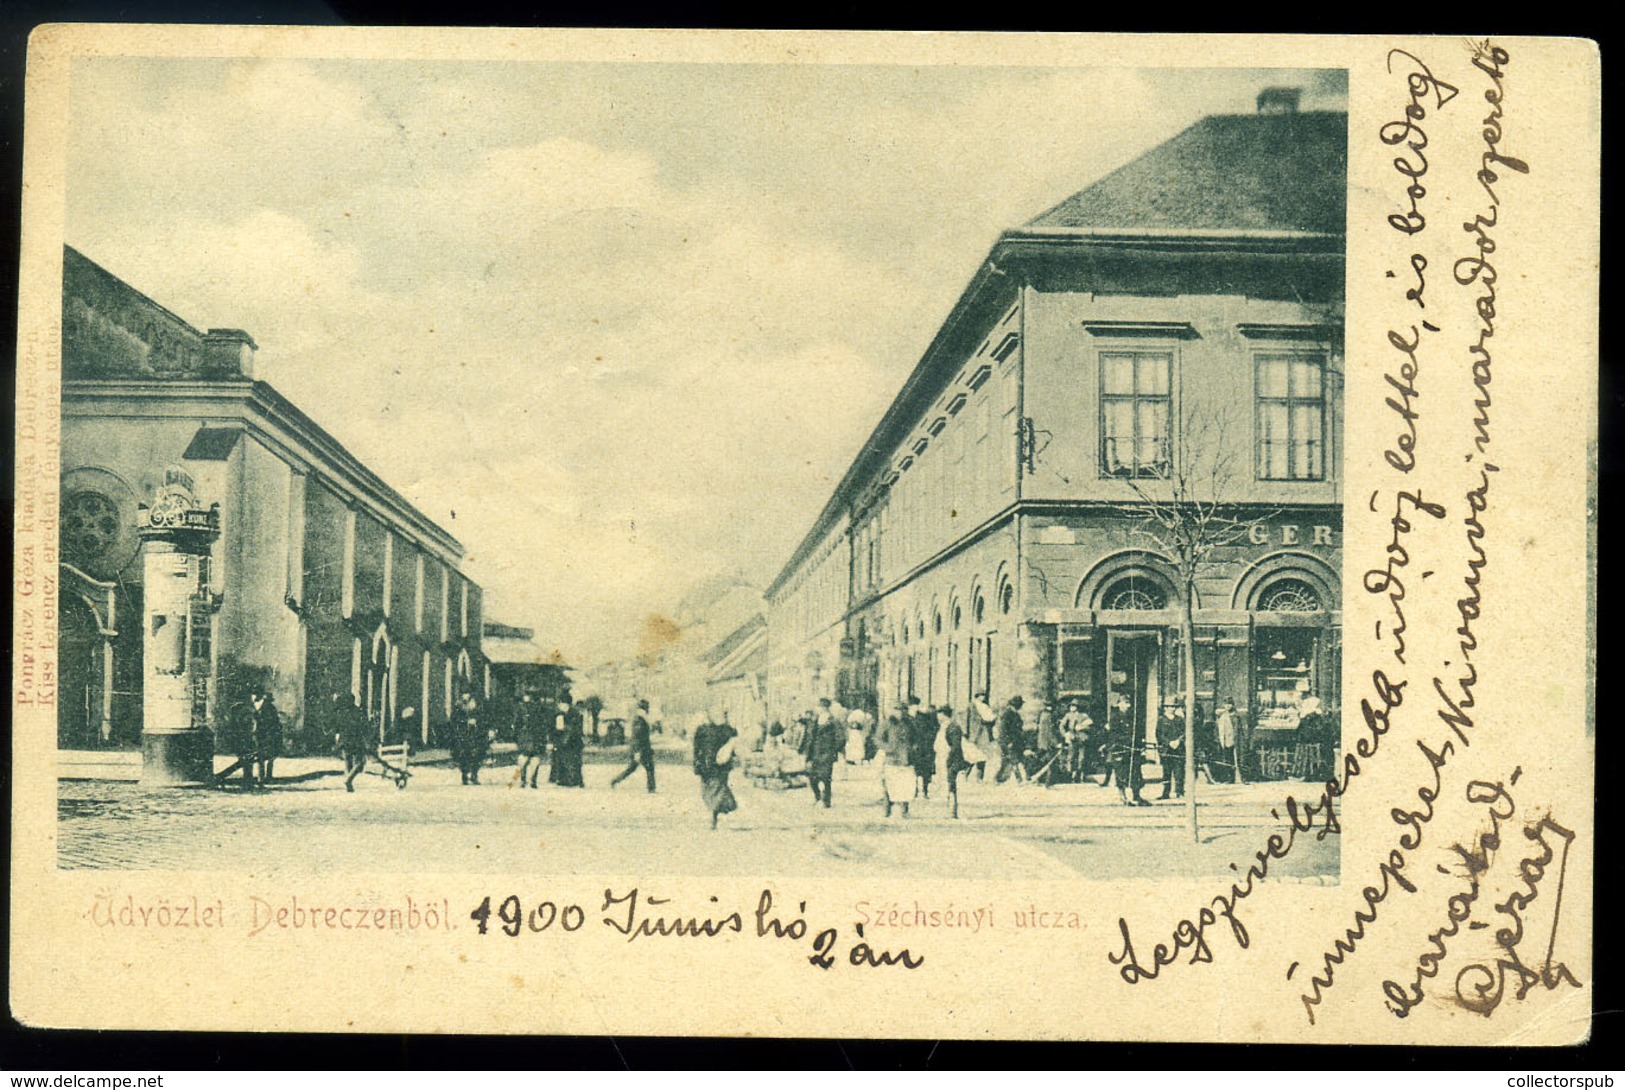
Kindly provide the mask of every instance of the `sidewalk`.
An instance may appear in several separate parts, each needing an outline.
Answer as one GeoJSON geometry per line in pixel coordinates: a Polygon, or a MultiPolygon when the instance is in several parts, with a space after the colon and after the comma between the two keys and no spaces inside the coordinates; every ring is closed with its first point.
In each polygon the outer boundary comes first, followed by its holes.
{"type": "MultiPolygon", "coordinates": [[[[59,780],[139,781],[142,757],[140,752],[128,750],[57,750],[57,774],[59,780]]],[[[274,769],[277,780],[292,780],[318,778],[324,775],[342,775],[343,761],[338,755],[294,756],[277,757],[274,769]]],[[[451,766],[449,750],[427,749],[412,755],[411,766],[451,766]]],[[[214,767],[217,774],[232,766],[237,758],[226,755],[215,755],[214,767]]],[[[511,756],[513,746],[494,747],[493,754],[503,749],[511,756]]]]}
{"type": "MultiPolygon", "coordinates": [[[[76,750],[58,749],[57,754],[57,775],[60,780],[85,781],[139,781],[141,769],[141,752],[133,750],[76,750]]],[[[326,774],[342,774],[343,762],[338,754],[304,756],[281,756],[276,759],[275,772],[277,780],[318,778],[326,774]]],[[[443,748],[430,748],[414,752],[409,765],[414,770],[439,768],[455,773],[450,750],[443,748]]],[[[627,759],[626,746],[598,748],[589,746],[583,755],[585,767],[622,767],[627,759]]],[[[509,767],[518,763],[515,744],[499,742],[492,745],[484,767],[488,769],[509,767]]],[[[687,765],[687,754],[673,749],[656,748],[656,763],[661,767],[687,765]]],[[[218,754],[215,758],[215,770],[217,774],[234,765],[236,757],[218,754]]]]}
{"type": "MultiPolygon", "coordinates": [[[[941,782],[933,784],[932,798],[913,800],[910,823],[973,830],[994,830],[1019,835],[1052,834],[1060,830],[1119,829],[1184,829],[1189,817],[1183,800],[1160,801],[1161,782],[1148,783],[1143,792],[1149,807],[1125,807],[1115,787],[1102,788],[1092,783],[1058,785],[1048,788],[1011,782],[1000,785],[991,780],[962,782],[959,821],[948,820],[941,782]]],[[[662,794],[645,797],[641,791],[611,793],[607,782],[623,760],[613,751],[599,751],[603,756],[586,767],[586,791],[546,791],[547,805],[560,813],[663,821],[647,808],[681,810],[692,802],[695,781],[686,768],[661,763],[662,794]]],[[[1202,831],[1285,828],[1285,799],[1296,795],[1301,805],[1317,802],[1320,786],[1291,780],[1238,784],[1199,781],[1195,790],[1202,831]]],[[[819,825],[860,827],[883,820],[878,766],[837,766],[834,810],[816,810],[819,825]]],[[[288,804],[299,810],[336,791],[342,793],[340,759],[330,756],[278,758],[272,790],[285,789],[288,804]]],[[[136,783],[140,773],[140,753],[125,751],[59,751],[59,778],[64,781],[136,783]]],[[[777,790],[754,787],[746,778],[735,777],[735,791],[752,814],[777,814],[792,825],[813,812],[807,789],[777,790]]],[[[445,749],[430,749],[412,757],[412,808],[447,791],[459,794],[460,778],[445,749]]],[[[510,787],[517,759],[511,743],[495,746],[483,777],[486,789],[510,787]]],[[[232,758],[216,757],[217,772],[231,766],[232,758]]],[[[458,807],[486,796],[482,794],[461,798],[458,807]]]]}

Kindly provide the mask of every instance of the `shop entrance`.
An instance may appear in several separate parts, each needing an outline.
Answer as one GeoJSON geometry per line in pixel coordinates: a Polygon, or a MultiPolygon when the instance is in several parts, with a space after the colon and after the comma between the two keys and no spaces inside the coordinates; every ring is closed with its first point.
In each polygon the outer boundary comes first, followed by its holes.
{"type": "Polygon", "coordinates": [[[1161,635],[1154,631],[1114,631],[1107,632],[1107,710],[1115,707],[1120,697],[1128,697],[1131,719],[1141,734],[1141,740],[1155,737],[1156,720],[1161,704],[1160,681],[1161,635]]]}

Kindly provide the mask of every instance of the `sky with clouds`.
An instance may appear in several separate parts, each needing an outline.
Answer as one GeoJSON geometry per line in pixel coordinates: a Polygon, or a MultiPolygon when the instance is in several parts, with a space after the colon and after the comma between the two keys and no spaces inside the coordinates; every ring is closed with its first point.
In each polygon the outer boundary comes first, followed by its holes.
{"type": "Polygon", "coordinates": [[[259,343],[258,372],[466,545],[468,573],[487,588],[490,618],[537,628],[538,641],[582,665],[629,653],[648,613],[668,610],[699,579],[725,572],[765,586],[790,554],[997,237],[1209,113],[1249,112],[1261,86],[1302,86],[1305,108],[1345,108],[1342,72],[853,66],[88,58],[72,69],[67,242],[196,326],[246,328],[259,343]]]}

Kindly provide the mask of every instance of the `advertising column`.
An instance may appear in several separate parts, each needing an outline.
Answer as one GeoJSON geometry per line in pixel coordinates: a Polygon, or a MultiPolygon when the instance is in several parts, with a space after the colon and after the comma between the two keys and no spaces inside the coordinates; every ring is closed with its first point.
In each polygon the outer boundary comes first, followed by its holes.
{"type": "Polygon", "coordinates": [[[141,781],[144,785],[173,786],[205,784],[213,780],[214,739],[208,724],[209,687],[212,679],[212,623],[218,602],[209,587],[209,562],[212,545],[219,535],[218,504],[206,510],[196,504],[191,477],[178,467],[170,467],[150,506],[139,507],[137,532],[142,542],[144,577],[143,759],[141,781]]]}

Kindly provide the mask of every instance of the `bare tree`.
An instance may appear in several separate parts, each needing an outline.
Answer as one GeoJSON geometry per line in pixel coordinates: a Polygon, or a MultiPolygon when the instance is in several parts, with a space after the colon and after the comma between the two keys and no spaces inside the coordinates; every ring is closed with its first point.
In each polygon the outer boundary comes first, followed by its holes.
{"type": "Polygon", "coordinates": [[[1184,754],[1188,826],[1193,842],[1199,840],[1196,794],[1196,759],[1195,750],[1196,692],[1194,621],[1197,582],[1222,550],[1245,541],[1254,527],[1268,520],[1274,512],[1245,516],[1247,506],[1238,500],[1238,458],[1251,455],[1251,443],[1234,444],[1228,414],[1191,411],[1176,423],[1166,459],[1138,467],[1140,475],[1126,478],[1137,499],[1125,509],[1125,515],[1140,522],[1137,532],[1152,541],[1175,568],[1179,606],[1185,724],[1184,754]]]}

